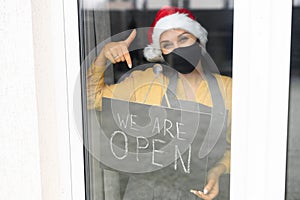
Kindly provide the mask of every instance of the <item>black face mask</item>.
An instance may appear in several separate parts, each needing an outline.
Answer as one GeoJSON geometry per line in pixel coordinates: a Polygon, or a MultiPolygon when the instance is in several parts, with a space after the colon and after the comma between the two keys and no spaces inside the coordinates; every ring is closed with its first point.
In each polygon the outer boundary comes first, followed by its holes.
{"type": "Polygon", "coordinates": [[[197,65],[200,59],[201,51],[201,47],[200,47],[198,42],[196,42],[192,45],[187,47],[180,47],[175,49],[171,52],[167,54],[162,54],[163,57],[166,62],[173,68],[180,73],[185,74],[191,73],[195,68],[197,65]]]}

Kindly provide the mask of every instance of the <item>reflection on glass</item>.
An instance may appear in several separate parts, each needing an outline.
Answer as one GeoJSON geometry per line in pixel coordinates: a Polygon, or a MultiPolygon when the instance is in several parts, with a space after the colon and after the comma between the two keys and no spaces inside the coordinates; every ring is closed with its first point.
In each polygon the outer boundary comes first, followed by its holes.
{"type": "MultiPolygon", "coordinates": [[[[230,145],[231,103],[231,80],[232,10],[219,11],[199,10],[192,13],[186,9],[171,7],[163,8],[157,12],[155,6],[163,5],[149,5],[149,1],[120,1],[116,0],[85,6],[82,1],[80,10],[81,30],[82,84],[85,97],[83,98],[84,116],[84,131],[86,190],[86,199],[191,199],[212,197],[216,199],[229,199],[230,145]],[[213,14],[222,17],[224,23],[217,27],[209,24],[214,20],[208,17],[213,14]],[[212,33],[210,39],[217,39],[207,44],[207,31],[212,33]],[[123,12],[113,8],[120,7],[130,9],[123,12]],[[196,20],[194,13],[202,19],[203,23],[196,20]],[[154,11],[144,11],[151,8],[153,6],[154,11]],[[142,8],[139,12],[131,9],[142,8]]],[[[167,1],[167,5],[183,7],[191,7],[193,1],[167,1]]],[[[229,2],[215,2],[216,8],[222,3],[222,8],[229,2]]]]}

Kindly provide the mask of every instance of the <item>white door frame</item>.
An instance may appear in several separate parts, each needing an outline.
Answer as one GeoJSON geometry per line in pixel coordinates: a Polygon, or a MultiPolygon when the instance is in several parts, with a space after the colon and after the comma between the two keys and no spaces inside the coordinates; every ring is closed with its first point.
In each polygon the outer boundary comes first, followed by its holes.
{"type": "Polygon", "coordinates": [[[77,1],[59,0],[31,0],[32,15],[35,70],[37,90],[38,114],[41,167],[41,179],[42,199],[81,200],[85,199],[83,146],[82,139],[82,119],[80,98],[81,90],[78,80],[80,76],[80,65],[79,42],[77,1]],[[75,114],[75,108],[81,112],[75,114]]]}

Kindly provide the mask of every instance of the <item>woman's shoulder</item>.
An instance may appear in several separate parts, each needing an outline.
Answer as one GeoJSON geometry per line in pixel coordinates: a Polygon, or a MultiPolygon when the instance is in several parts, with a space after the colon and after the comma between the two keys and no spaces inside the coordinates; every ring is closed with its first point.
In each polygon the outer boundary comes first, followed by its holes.
{"type": "Polygon", "coordinates": [[[228,76],[219,74],[212,74],[215,76],[219,83],[220,85],[220,83],[226,87],[231,87],[232,85],[232,78],[228,76]]]}
{"type": "Polygon", "coordinates": [[[232,78],[230,76],[219,74],[212,74],[218,79],[220,79],[226,81],[232,81],[232,78]]]}

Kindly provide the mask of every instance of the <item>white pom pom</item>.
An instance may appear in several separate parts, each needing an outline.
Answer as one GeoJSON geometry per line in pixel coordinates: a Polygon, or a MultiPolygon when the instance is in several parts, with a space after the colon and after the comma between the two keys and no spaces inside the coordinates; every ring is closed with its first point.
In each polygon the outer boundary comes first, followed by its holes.
{"type": "Polygon", "coordinates": [[[162,58],[161,50],[156,48],[151,45],[147,45],[149,46],[145,47],[143,53],[144,53],[144,57],[150,62],[154,62],[163,61],[163,56],[162,58]]]}

